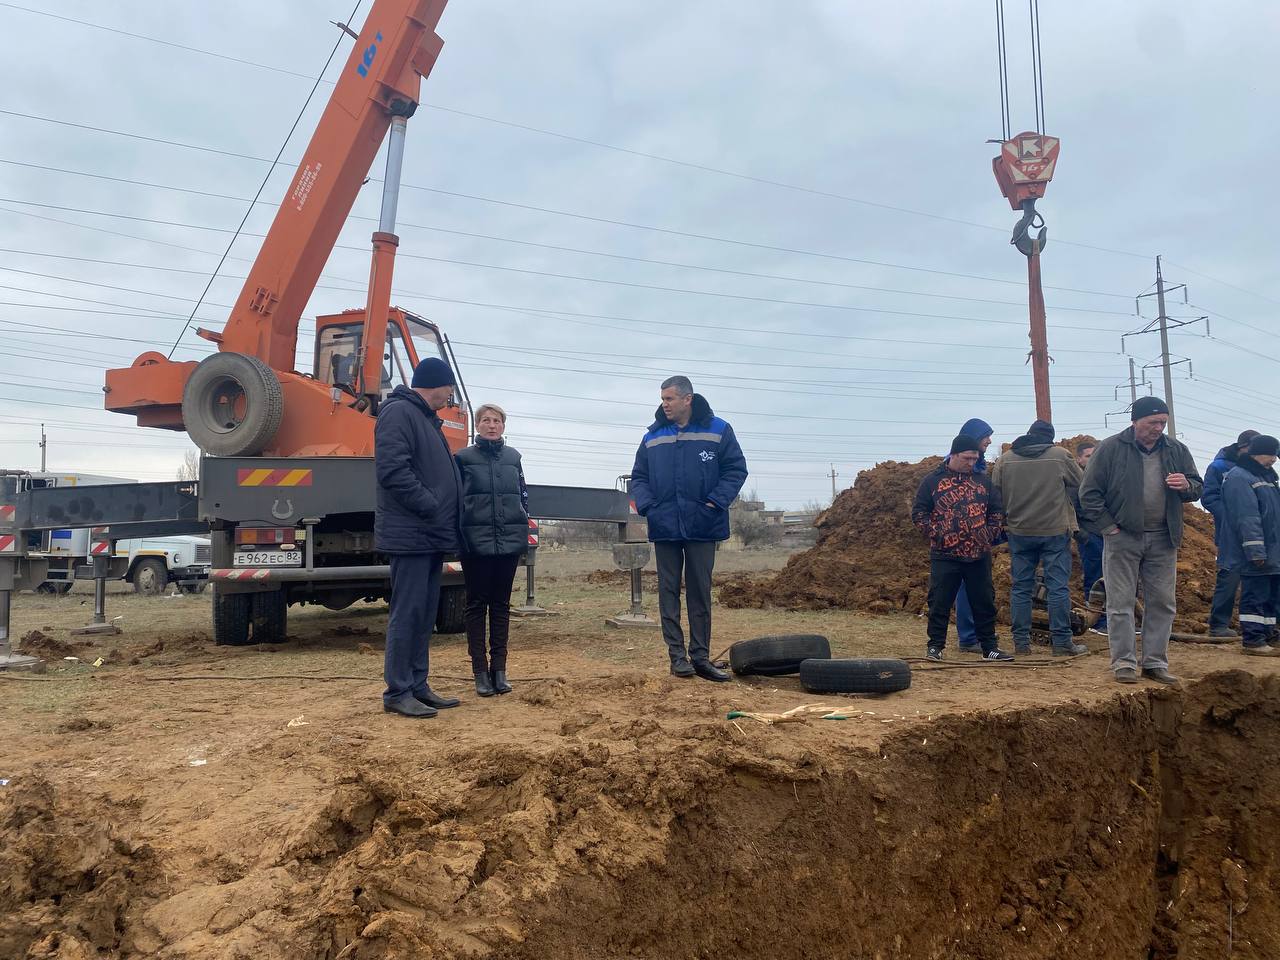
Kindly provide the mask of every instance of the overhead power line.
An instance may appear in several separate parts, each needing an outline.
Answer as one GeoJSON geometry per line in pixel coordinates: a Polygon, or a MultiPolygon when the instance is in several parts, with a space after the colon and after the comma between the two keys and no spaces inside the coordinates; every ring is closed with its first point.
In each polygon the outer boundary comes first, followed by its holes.
{"type": "MultiPolygon", "coordinates": [[[[891,262],[754,242],[602,217],[403,182],[401,188],[491,204],[632,229],[794,255],[964,279],[1022,286],[1024,281],[891,262]]],[[[85,177],[136,186],[185,193],[202,197],[249,203],[247,198],[140,180],[34,163],[0,158],[1,163],[67,175],[85,177]]],[[[1126,294],[1053,286],[1046,286],[1055,291],[1130,300],[1126,294]]],[[[553,249],[557,247],[514,238],[474,235],[481,238],[553,249]]],[[[422,224],[403,223],[399,225],[463,235],[468,233],[422,224]]],[[[160,223],[166,222],[84,210],[78,212],[160,223]]],[[[228,230],[194,224],[168,223],[174,226],[185,226],[222,232],[228,230]]],[[[566,248],[573,252],[602,256],[611,255],[600,251],[566,248]]],[[[10,198],[0,198],[4,202],[42,204],[10,198]]],[[[377,218],[353,216],[349,218],[373,221],[377,218]]],[[[278,206],[267,201],[258,201],[264,205],[278,206]]],[[[377,178],[370,178],[370,183],[381,183],[377,178]]],[[[53,206],[46,205],[53,209],[72,209],[53,206]]],[[[204,148],[187,145],[194,149],[204,148]]]]}

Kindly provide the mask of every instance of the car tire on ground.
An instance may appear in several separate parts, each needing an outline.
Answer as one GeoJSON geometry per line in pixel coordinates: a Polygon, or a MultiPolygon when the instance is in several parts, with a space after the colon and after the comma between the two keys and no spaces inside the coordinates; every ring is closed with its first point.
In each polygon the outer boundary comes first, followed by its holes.
{"type": "Polygon", "coordinates": [[[778,676],[797,673],[803,661],[813,659],[829,659],[831,654],[829,640],[821,635],[797,634],[789,635],[768,636],[737,642],[730,647],[729,660],[732,671],[738,675],[778,676]]]}
{"type": "Polygon", "coordinates": [[[803,662],[799,669],[801,683],[805,690],[812,693],[843,693],[878,694],[902,691],[910,687],[911,681],[911,668],[905,661],[893,659],[811,659],[803,662]]]}
{"type": "Polygon", "coordinates": [[[205,452],[217,456],[256,456],[266,448],[278,432],[283,412],[283,391],[276,373],[257,357],[229,352],[211,354],[200,362],[192,373],[183,391],[182,412],[185,427],[192,440],[205,452]]]}
{"type": "Polygon", "coordinates": [[[282,644],[287,638],[287,600],[283,589],[252,594],[251,613],[251,621],[252,643],[282,644]]]}
{"type": "Polygon", "coordinates": [[[221,646],[243,646],[250,644],[251,593],[227,593],[221,588],[215,585],[213,599],[213,619],[215,644],[221,646]]]}
{"type": "Polygon", "coordinates": [[[164,593],[168,583],[168,572],[165,562],[153,557],[141,559],[134,567],[130,575],[130,580],[136,593],[145,596],[158,596],[164,593]]]}
{"type": "Polygon", "coordinates": [[[465,586],[446,586],[441,588],[435,627],[435,632],[441,634],[453,634],[465,632],[465,617],[466,595],[465,586]]]}
{"type": "Polygon", "coordinates": [[[42,594],[63,596],[71,591],[73,583],[69,581],[54,581],[46,580],[36,587],[36,593],[42,594]]]}

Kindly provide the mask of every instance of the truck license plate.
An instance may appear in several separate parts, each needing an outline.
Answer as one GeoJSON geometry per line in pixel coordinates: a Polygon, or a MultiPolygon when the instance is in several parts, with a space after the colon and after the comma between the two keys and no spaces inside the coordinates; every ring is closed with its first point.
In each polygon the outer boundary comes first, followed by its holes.
{"type": "Polygon", "coordinates": [[[236,552],[232,561],[235,567],[269,567],[302,566],[302,550],[273,550],[268,551],[236,552]]]}

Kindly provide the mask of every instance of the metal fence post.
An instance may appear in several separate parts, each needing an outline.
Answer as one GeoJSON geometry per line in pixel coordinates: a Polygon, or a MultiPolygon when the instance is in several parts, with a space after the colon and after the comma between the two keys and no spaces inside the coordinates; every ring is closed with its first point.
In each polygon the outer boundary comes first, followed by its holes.
{"type": "Polygon", "coordinates": [[[525,556],[526,574],[526,596],[524,605],[511,608],[511,614],[518,617],[547,616],[552,613],[538,605],[535,598],[535,578],[536,556],[539,545],[539,529],[537,520],[530,518],[528,522],[528,544],[525,556]]]}

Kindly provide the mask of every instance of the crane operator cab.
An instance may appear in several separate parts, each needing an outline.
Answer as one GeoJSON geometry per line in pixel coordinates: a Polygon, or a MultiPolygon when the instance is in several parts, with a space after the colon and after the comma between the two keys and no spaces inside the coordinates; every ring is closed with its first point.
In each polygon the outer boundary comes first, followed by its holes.
{"type": "MultiPolygon", "coordinates": [[[[432,355],[444,359],[457,373],[457,368],[447,344],[435,324],[394,307],[388,319],[381,365],[381,382],[371,410],[359,385],[364,328],[364,310],[355,310],[317,318],[315,357],[313,376],[333,389],[341,402],[359,411],[367,411],[376,416],[378,406],[398,386],[411,386],[413,373],[419,361],[432,355]]],[[[455,452],[466,445],[468,438],[468,415],[465,391],[459,376],[459,388],[447,407],[439,411],[450,446],[455,452]]]]}

